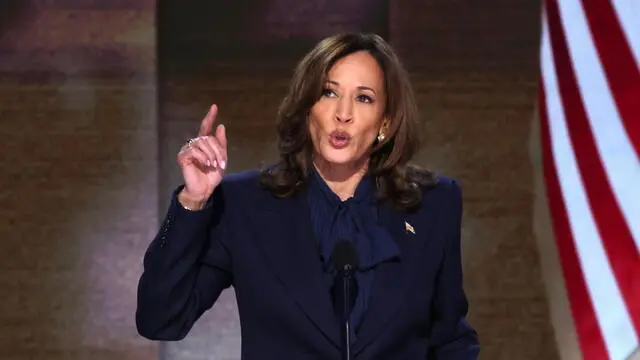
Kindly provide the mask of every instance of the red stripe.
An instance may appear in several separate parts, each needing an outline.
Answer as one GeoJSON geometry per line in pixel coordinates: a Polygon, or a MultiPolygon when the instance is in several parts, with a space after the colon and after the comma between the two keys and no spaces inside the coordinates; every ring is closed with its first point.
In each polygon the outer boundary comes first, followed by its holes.
{"type": "Polygon", "coordinates": [[[633,238],[607,179],[607,175],[596,147],[572,65],[565,36],[563,32],[557,0],[547,0],[547,6],[550,35],[559,87],[564,107],[566,120],[572,145],[576,156],[578,168],[587,194],[587,198],[612,268],[636,331],[640,331],[640,288],[634,278],[640,271],[640,255],[637,250],[633,238]]]}
{"type": "Polygon", "coordinates": [[[636,153],[640,156],[640,69],[636,63],[630,45],[627,41],[622,27],[619,22],[615,9],[610,0],[583,0],[582,2],[591,33],[619,113],[636,153]]]}
{"type": "Polygon", "coordinates": [[[571,311],[584,360],[599,360],[608,358],[607,352],[602,334],[596,318],[594,307],[588,294],[585,280],[579,264],[578,254],[575,245],[556,170],[554,163],[544,87],[540,83],[538,97],[541,132],[541,143],[543,167],[545,176],[547,197],[549,204],[553,227],[571,311]]]}

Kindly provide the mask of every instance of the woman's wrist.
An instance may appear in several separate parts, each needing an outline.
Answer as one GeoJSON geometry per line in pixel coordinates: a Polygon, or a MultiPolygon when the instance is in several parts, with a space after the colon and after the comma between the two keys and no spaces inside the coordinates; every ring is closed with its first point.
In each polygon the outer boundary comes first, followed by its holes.
{"type": "Polygon", "coordinates": [[[178,200],[182,207],[188,210],[193,211],[201,210],[204,206],[206,202],[207,198],[202,196],[196,196],[189,194],[184,188],[178,195],[178,200]]]}

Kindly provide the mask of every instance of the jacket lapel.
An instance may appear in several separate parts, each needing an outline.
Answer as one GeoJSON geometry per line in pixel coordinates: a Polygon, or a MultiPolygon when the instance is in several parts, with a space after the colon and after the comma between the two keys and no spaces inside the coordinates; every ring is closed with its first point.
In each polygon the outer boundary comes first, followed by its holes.
{"type": "Polygon", "coordinates": [[[324,275],[318,249],[311,226],[311,222],[305,195],[303,193],[291,198],[281,199],[271,198],[266,202],[266,206],[258,211],[253,211],[253,220],[256,229],[255,238],[266,256],[276,275],[290,295],[310,320],[336,347],[340,346],[340,333],[330,294],[330,289],[324,275]]]}
{"type": "Polygon", "coordinates": [[[388,230],[400,248],[401,252],[400,261],[389,262],[380,264],[376,269],[370,303],[359,330],[358,337],[353,349],[355,355],[365,349],[384,329],[388,328],[389,323],[402,307],[414,278],[416,265],[420,262],[422,250],[428,241],[428,223],[416,225],[418,218],[418,213],[405,214],[395,209],[390,204],[380,205],[379,212],[379,223],[388,230]]]}

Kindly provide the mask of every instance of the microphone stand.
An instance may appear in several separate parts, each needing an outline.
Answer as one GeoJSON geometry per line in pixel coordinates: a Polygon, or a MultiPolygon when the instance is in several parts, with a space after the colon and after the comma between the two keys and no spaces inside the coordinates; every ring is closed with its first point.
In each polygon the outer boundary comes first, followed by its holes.
{"type": "Polygon", "coordinates": [[[342,360],[351,360],[351,335],[350,331],[351,323],[350,318],[351,306],[351,296],[353,276],[353,269],[350,264],[346,264],[342,272],[342,280],[344,301],[343,302],[343,322],[341,330],[342,344],[342,360]]]}

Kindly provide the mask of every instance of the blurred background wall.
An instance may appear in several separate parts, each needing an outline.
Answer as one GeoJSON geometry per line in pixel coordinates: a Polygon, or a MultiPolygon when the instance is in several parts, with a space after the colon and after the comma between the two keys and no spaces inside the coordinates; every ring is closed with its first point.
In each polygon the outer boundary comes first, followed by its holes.
{"type": "Polygon", "coordinates": [[[158,180],[158,141],[156,101],[156,79],[155,0],[85,1],[3,0],[0,5],[0,150],[2,161],[0,167],[0,238],[3,245],[0,254],[0,359],[85,359],[100,360],[123,359],[153,359],[156,346],[139,338],[133,325],[136,282],[140,272],[140,257],[157,226],[158,180]]]}
{"type": "MultiPolygon", "coordinates": [[[[558,359],[545,296],[533,228],[534,176],[529,160],[529,142],[537,81],[540,4],[536,1],[488,0],[483,2],[358,0],[292,2],[284,0],[229,2],[218,1],[122,0],[104,2],[81,0],[4,1],[0,21],[0,130],[3,134],[0,196],[3,216],[0,231],[5,246],[0,255],[0,285],[6,294],[0,309],[0,351],[10,359],[156,359],[157,345],[137,337],[134,326],[135,288],[141,269],[141,258],[167,206],[170,191],[181,181],[174,157],[181,144],[194,134],[210,103],[220,105],[219,121],[228,126],[231,172],[252,168],[274,158],[274,113],[284,93],[295,62],[319,39],[339,31],[358,30],[377,32],[393,44],[410,70],[426,126],[428,143],[415,161],[460,180],[464,188],[465,210],[463,249],[466,287],[471,306],[470,320],[480,333],[483,359],[558,359]]],[[[167,359],[238,359],[240,341],[233,292],[229,290],[183,342],[160,345],[160,356],[167,359]]]]}

